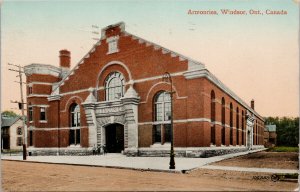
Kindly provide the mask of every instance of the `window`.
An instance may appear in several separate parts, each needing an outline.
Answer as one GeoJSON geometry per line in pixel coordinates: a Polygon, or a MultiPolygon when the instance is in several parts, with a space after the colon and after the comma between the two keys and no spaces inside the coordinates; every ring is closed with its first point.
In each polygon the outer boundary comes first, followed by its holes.
{"type": "Polygon", "coordinates": [[[33,146],[33,132],[31,129],[29,132],[29,146],[33,146]]]}
{"type": "Polygon", "coordinates": [[[17,135],[22,135],[23,134],[22,129],[22,127],[18,127],[17,130],[17,135]]]}
{"type": "Polygon", "coordinates": [[[120,99],[124,94],[124,88],[125,80],[122,74],[118,72],[111,72],[107,77],[105,82],[106,100],[108,101],[120,99]]]}
{"type": "Polygon", "coordinates": [[[28,94],[32,94],[32,87],[30,85],[28,88],[28,94]]]}
{"type": "Polygon", "coordinates": [[[230,105],[230,145],[233,145],[233,106],[231,102],[230,105]]]}
{"type": "Polygon", "coordinates": [[[155,100],[154,106],[155,110],[155,115],[154,120],[155,118],[155,124],[153,130],[153,142],[156,143],[163,143],[170,142],[171,140],[171,125],[169,120],[171,119],[171,98],[169,93],[165,92],[161,92],[156,95],[155,100]]]}
{"type": "Polygon", "coordinates": [[[242,109],[242,120],[241,124],[242,132],[242,145],[246,144],[243,142],[245,142],[244,140],[245,138],[245,134],[244,136],[245,132],[244,127],[244,121],[245,123],[244,118],[244,112],[242,109]]]}
{"type": "Polygon", "coordinates": [[[17,137],[17,146],[22,146],[23,145],[23,141],[22,137],[17,137]]]}
{"type": "Polygon", "coordinates": [[[41,121],[45,121],[46,119],[46,108],[45,107],[41,107],[40,110],[40,119],[41,121]]]}
{"type": "Polygon", "coordinates": [[[69,144],[72,145],[76,145],[80,144],[80,106],[77,104],[73,104],[70,109],[70,113],[71,123],[70,121],[71,126],[69,134],[69,144]]]}
{"type": "Polygon", "coordinates": [[[30,106],[28,109],[29,113],[29,121],[33,121],[33,107],[30,106]]]}
{"type": "MultiPolygon", "coordinates": [[[[211,122],[215,122],[215,93],[212,89],[211,94],[211,122]]],[[[213,124],[211,124],[211,143],[214,144],[215,144],[215,125],[213,124]]]]}
{"type": "Polygon", "coordinates": [[[223,96],[222,99],[222,105],[221,112],[222,118],[221,116],[222,124],[222,129],[221,133],[222,137],[222,142],[221,140],[222,145],[225,145],[225,100],[223,96]]]}
{"type": "Polygon", "coordinates": [[[117,36],[112,36],[114,37],[107,38],[108,47],[108,51],[107,54],[111,54],[119,51],[118,46],[118,41],[119,37],[117,36]]]}
{"type": "Polygon", "coordinates": [[[239,145],[240,141],[239,140],[239,109],[237,106],[236,113],[236,145],[239,145]]]}

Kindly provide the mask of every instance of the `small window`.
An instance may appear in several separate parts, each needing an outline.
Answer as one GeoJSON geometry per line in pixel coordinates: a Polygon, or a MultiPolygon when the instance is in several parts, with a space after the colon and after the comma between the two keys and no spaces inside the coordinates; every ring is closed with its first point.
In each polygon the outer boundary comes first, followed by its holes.
{"type": "Polygon", "coordinates": [[[32,94],[32,87],[30,87],[32,86],[28,87],[28,94],[32,94]]]}
{"type": "Polygon", "coordinates": [[[23,141],[22,137],[17,137],[17,146],[22,146],[23,145],[23,141]]]}
{"type": "Polygon", "coordinates": [[[23,134],[22,129],[22,127],[18,127],[17,130],[17,135],[22,135],[23,134]]]}
{"type": "Polygon", "coordinates": [[[112,53],[117,52],[117,41],[114,41],[110,42],[108,46],[109,46],[109,53],[112,53]]]}
{"type": "Polygon", "coordinates": [[[45,107],[41,107],[40,110],[40,119],[41,121],[45,121],[46,119],[46,108],[45,107]]]}
{"type": "Polygon", "coordinates": [[[29,119],[29,121],[33,121],[33,107],[29,106],[31,107],[28,107],[29,119]]]}
{"type": "Polygon", "coordinates": [[[107,39],[108,46],[108,50],[107,54],[111,54],[119,51],[118,46],[118,39],[119,37],[117,36],[113,36],[115,37],[111,37],[107,39]]]}

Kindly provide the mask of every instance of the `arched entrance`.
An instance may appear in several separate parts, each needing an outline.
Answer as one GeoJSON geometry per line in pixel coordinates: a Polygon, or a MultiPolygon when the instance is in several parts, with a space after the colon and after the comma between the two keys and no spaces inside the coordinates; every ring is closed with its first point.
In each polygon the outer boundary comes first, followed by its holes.
{"type": "Polygon", "coordinates": [[[124,150],[124,126],[120,124],[111,124],[107,126],[106,125],[105,130],[106,148],[108,153],[122,153],[120,152],[124,150]]]}

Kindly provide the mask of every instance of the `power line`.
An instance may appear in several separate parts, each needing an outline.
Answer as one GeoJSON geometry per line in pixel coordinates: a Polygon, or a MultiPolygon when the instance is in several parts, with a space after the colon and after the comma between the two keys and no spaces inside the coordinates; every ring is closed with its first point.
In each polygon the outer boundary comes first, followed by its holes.
{"type": "Polygon", "coordinates": [[[24,110],[24,106],[23,91],[23,83],[24,83],[22,78],[23,78],[22,74],[24,74],[24,67],[19,66],[21,65],[17,65],[9,63],[7,64],[14,67],[17,67],[17,69],[9,68],[8,70],[15,72],[16,72],[19,74],[15,77],[19,77],[19,82],[17,82],[20,86],[21,98],[21,102],[15,101],[10,101],[13,103],[18,103],[20,109],[22,113],[22,117],[23,129],[23,160],[26,160],[26,154],[27,156],[26,147],[26,139],[25,132],[26,134],[25,125],[24,110]]]}

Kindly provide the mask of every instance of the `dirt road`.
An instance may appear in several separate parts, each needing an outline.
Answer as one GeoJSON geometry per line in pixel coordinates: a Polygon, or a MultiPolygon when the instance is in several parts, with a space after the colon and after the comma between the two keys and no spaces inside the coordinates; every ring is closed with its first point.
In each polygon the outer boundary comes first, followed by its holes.
{"type": "Polygon", "coordinates": [[[298,169],[299,160],[298,159],[298,153],[290,152],[266,152],[262,152],[254,153],[234,158],[225,160],[211,164],[212,165],[232,166],[241,167],[248,167],[265,168],[286,169],[298,169]]]}
{"type": "Polygon", "coordinates": [[[8,161],[2,161],[2,186],[5,191],[108,191],[112,190],[123,191],[145,190],[168,191],[173,190],[179,191],[222,190],[230,191],[235,190],[251,190],[288,191],[293,190],[297,187],[297,183],[285,182],[274,182],[269,179],[261,180],[255,180],[252,176],[263,176],[270,177],[270,174],[258,173],[251,173],[227,171],[209,170],[202,169],[196,170],[188,174],[181,174],[157,172],[139,171],[119,169],[79,166],[32,163],[8,161]]]}

